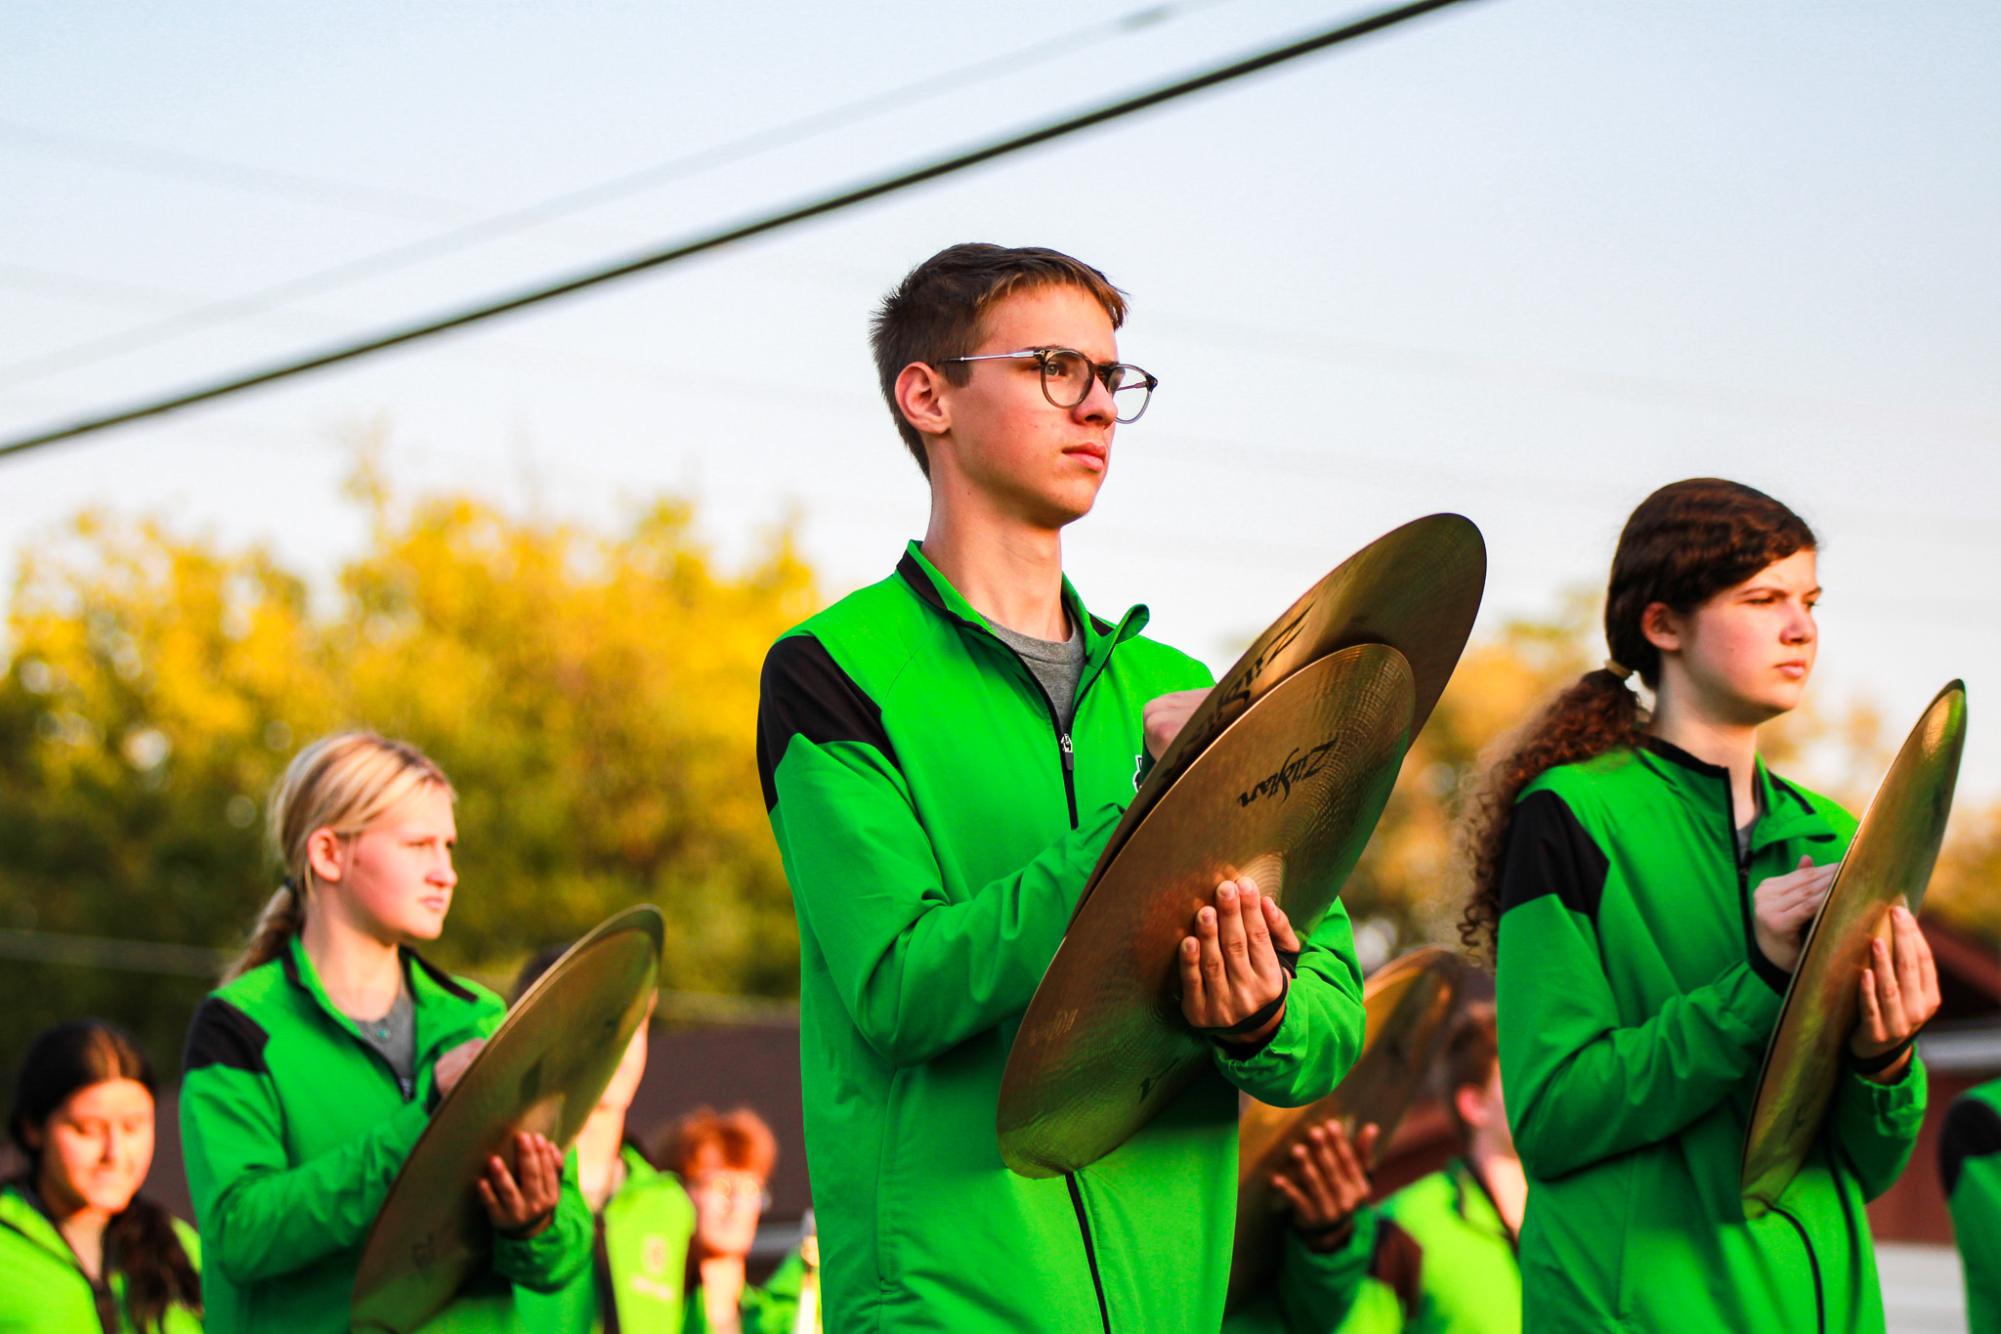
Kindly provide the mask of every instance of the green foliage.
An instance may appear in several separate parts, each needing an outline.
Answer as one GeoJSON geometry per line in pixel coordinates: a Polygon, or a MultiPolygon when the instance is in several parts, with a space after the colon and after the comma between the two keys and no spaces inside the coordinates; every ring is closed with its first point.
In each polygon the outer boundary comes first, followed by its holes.
{"type": "MultiPolygon", "coordinates": [[[[400,508],[380,479],[365,473],[354,492],[374,519],[369,547],[319,593],[268,554],[85,514],[58,540],[24,554],[7,619],[0,706],[0,1062],[9,1067],[27,1035],[60,1018],[96,1013],[134,1029],[166,1070],[173,1068],[186,1018],[276,879],[263,842],[264,799],[292,752],[327,731],[361,725],[413,740],[441,762],[459,790],[461,886],[438,960],[503,984],[528,952],[575,935],[622,906],[650,900],[668,911],[665,985],[681,991],[787,996],[797,988],[797,932],[754,773],[753,738],[759,663],[770,640],[817,605],[811,574],[783,539],[751,570],[718,572],[681,506],[662,503],[614,536],[517,518],[463,497],[400,508]],[[71,937],[165,944],[173,949],[50,958],[71,937]]],[[[1377,834],[1343,893],[1370,955],[1453,941],[1466,886],[1452,835],[1485,751],[1532,716],[1548,693],[1598,661],[1595,598],[1576,593],[1547,621],[1514,623],[1472,645],[1406,762],[1377,834]]],[[[1860,707],[1835,720],[1803,708],[1765,741],[1773,760],[1860,809],[1889,756],[1881,719],[1860,707]]],[[[1930,902],[1965,928],[2001,939],[1987,890],[2001,864],[2001,810],[1961,811],[1930,902]]]]}
{"type": "MultiPolygon", "coordinates": [[[[575,935],[622,906],[651,900],[670,914],[664,983],[676,989],[782,995],[796,988],[797,933],[755,777],[753,737],[759,662],[771,639],[813,607],[812,577],[784,540],[751,570],[719,573],[680,506],[660,504],[616,537],[514,518],[463,497],[398,510],[378,483],[362,489],[375,517],[372,544],[320,599],[269,555],[86,514],[59,541],[25,554],[9,610],[0,715],[0,941],[14,954],[46,952],[29,931],[234,950],[276,878],[263,841],[264,799],[292,752],[323,732],[361,725],[414,741],[441,762],[459,791],[461,887],[436,957],[448,965],[504,980],[526,952],[575,935]]],[[[13,958],[0,971],[0,1049],[10,1060],[28,1034],[59,1018],[94,1012],[133,1028],[168,1069],[194,1002],[211,982],[181,951],[125,971],[13,958]]]]}

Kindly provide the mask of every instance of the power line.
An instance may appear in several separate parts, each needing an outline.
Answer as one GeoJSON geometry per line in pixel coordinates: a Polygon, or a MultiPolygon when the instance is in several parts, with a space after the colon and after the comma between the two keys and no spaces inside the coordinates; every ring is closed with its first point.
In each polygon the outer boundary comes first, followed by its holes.
{"type": "Polygon", "coordinates": [[[179,150],[109,139],[0,119],[0,144],[161,176],[199,180],[232,188],[310,203],[398,217],[431,219],[465,211],[465,206],[432,197],[387,188],[335,180],[279,168],[234,162],[179,150]]]}
{"type": "Polygon", "coordinates": [[[794,143],[926,98],[1016,72],[1170,20],[1179,11],[1212,6],[1227,0],[1184,0],[1157,4],[832,109],[480,219],[407,243],[338,263],[246,293],[201,305],[153,322],[0,366],[0,384],[17,384],[96,364],[240,316],[264,313],[278,303],[335,289],[510,236],[631,194],[794,143]]]}
{"type": "Polygon", "coordinates": [[[1417,0],[1132,96],[912,168],[646,254],[432,320],[141,404],[0,443],[0,457],[82,436],[338,364],[641,273],[742,240],[830,214],[1245,77],[1456,4],[1462,0],[1417,0]]]}
{"type": "MultiPolygon", "coordinates": [[[[235,956],[235,951],[158,941],[0,928],[0,957],[30,964],[76,966],[214,981],[235,956]]],[[[656,1011],[663,1018],[742,1024],[797,1022],[798,1001],[784,998],[660,989],[656,1011]]],[[[508,981],[493,974],[467,973],[503,995],[508,981]]]]}
{"type": "Polygon", "coordinates": [[[73,965],[169,976],[215,979],[232,956],[227,952],[205,947],[154,941],[54,933],[17,929],[0,929],[0,957],[26,962],[73,965]]]}

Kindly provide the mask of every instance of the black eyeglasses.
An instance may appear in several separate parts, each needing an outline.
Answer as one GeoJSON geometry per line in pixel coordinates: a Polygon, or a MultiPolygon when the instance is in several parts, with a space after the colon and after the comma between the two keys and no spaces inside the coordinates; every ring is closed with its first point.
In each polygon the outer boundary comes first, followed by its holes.
{"type": "Polygon", "coordinates": [[[941,364],[1033,359],[1038,363],[1043,394],[1053,407],[1069,410],[1084,402],[1094,381],[1103,384],[1113,401],[1116,421],[1123,424],[1137,421],[1147,408],[1152,391],[1158,386],[1158,379],[1137,366],[1125,363],[1096,363],[1074,348],[1042,347],[1014,351],[943,359],[941,364]]]}

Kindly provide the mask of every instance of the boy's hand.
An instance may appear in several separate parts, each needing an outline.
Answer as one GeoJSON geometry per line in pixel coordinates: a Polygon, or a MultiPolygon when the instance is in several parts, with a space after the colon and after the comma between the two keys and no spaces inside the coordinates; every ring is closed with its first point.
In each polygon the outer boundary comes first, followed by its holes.
{"type": "Polygon", "coordinates": [[[1148,701],[1142,709],[1146,752],[1157,761],[1209,691],[1204,688],[1171,693],[1148,701]]]}
{"type": "MultiPolygon", "coordinates": [[[[1245,877],[1218,884],[1213,905],[1204,905],[1196,912],[1192,935],[1183,938],[1180,949],[1183,1015],[1192,1028],[1215,1031],[1232,1028],[1283,996],[1288,980],[1277,951],[1298,954],[1301,945],[1276,901],[1262,895],[1254,881],[1245,877]]],[[[1232,1042],[1259,1043],[1278,1027],[1284,1016],[1283,1004],[1255,1031],[1229,1035],[1232,1042]]]]}
{"type": "Polygon", "coordinates": [[[475,1186],[480,1199],[496,1232],[518,1239],[535,1236],[548,1226],[559,1201],[563,1155],[552,1142],[540,1134],[522,1133],[515,1136],[515,1168],[513,1172],[499,1155],[489,1157],[484,1174],[475,1186]]]}

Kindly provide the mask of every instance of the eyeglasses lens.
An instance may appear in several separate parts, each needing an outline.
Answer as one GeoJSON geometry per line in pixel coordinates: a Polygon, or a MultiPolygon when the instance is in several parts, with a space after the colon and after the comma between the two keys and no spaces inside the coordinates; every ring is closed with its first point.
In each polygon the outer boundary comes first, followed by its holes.
{"type": "Polygon", "coordinates": [[[1089,363],[1081,355],[1066,351],[1050,351],[1041,356],[1042,381],[1045,394],[1053,405],[1065,408],[1076,407],[1088,396],[1091,380],[1089,363]]]}
{"type": "Polygon", "coordinates": [[[1129,423],[1138,419],[1144,412],[1150,399],[1151,390],[1146,378],[1139,374],[1132,374],[1114,390],[1113,399],[1117,422],[1129,423]]]}
{"type": "MultiPolygon", "coordinates": [[[[1081,354],[1065,350],[1045,352],[1041,359],[1042,378],[1045,395],[1054,406],[1069,409],[1081,404],[1089,396],[1094,368],[1081,354]]],[[[1136,420],[1145,410],[1151,392],[1144,374],[1123,364],[1113,364],[1095,369],[1104,375],[1113,397],[1117,421],[1124,422],[1136,420]]]]}

